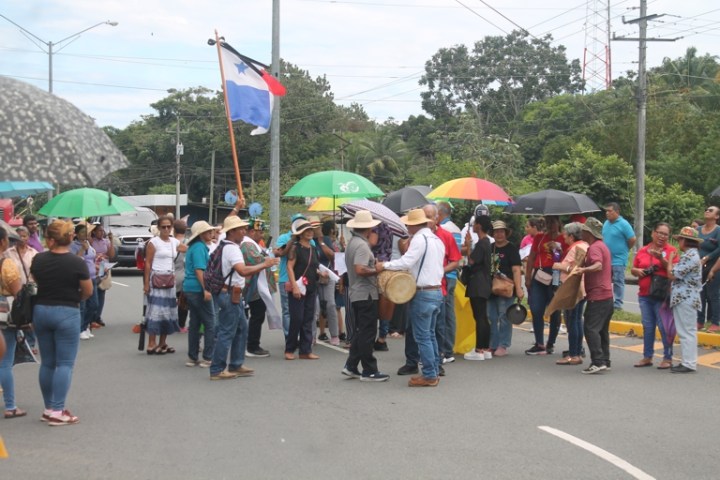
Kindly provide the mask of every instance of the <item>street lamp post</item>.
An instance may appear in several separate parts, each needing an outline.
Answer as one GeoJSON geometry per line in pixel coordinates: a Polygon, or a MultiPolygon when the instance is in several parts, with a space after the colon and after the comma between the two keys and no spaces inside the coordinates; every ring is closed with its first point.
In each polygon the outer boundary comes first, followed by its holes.
{"type": "Polygon", "coordinates": [[[62,39],[55,42],[49,41],[45,41],[7,17],[1,14],[0,16],[17,27],[25,34],[30,36],[42,44],[47,48],[47,52],[49,59],[49,80],[48,89],[51,94],[53,91],[53,54],[57,52],[66,45],[62,45],[59,50],[57,47],[69,40],[73,40],[80,36],[83,33],[102,25],[118,26],[118,22],[113,21],[109,21],[100,22],[62,39]]]}

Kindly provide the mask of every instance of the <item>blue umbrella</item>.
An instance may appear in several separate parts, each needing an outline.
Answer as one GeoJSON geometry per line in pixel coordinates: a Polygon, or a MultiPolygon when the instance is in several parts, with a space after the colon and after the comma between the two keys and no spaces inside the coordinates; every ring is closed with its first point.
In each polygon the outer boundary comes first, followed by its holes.
{"type": "Polygon", "coordinates": [[[51,183],[45,182],[21,181],[0,181],[0,198],[24,197],[29,195],[33,195],[54,190],[54,188],[51,183]]]}

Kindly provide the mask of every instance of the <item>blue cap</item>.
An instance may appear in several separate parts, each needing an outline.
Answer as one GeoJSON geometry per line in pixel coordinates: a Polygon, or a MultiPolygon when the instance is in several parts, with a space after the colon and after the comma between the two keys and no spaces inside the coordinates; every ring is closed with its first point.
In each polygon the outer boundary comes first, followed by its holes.
{"type": "Polygon", "coordinates": [[[300,213],[295,213],[291,218],[291,222],[293,222],[296,220],[300,219],[307,220],[307,219],[304,215],[300,213]]]}

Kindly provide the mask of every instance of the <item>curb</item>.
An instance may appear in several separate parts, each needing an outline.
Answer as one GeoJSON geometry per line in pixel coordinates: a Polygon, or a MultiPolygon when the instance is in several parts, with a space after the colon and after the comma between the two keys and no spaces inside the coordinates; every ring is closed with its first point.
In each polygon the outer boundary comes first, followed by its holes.
{"type": "MultiPolygon", "coordinates": [[[[644,330],[642,324],[629,322],[615,321],[610,321],[610,332],[615,334],[626,335],[631,331],[638,337],[642,338],[644,330]]],[[[702,332],[698,332],[698,346],[720,347],[720,335],[711,333],[702,332]]],[[[655,336],[659,339],[659,333],[655,336]]],[[[677,337],[675,343],[679,343],[677,337]]]]}

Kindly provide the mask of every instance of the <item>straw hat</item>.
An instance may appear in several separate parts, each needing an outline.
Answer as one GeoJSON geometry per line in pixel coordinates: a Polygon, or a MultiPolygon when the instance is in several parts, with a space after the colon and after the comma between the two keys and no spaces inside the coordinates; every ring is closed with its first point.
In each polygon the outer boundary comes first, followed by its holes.
{"type": "Polygon", "coordinates": [[[298,219],[292,222],[291,231],[293,235],[297,235],[301,234],[305,231],[313,228],[311,224],[306,220],[304,219],[298,219]]]}
{"type": "Polygon", "coordinates": [[[187,242],[189,244],[199,236],[206,232],[211,231],[216,228],[204,221],[197,221],[192,224],[191,230],[191,235],[187,242]]]}
{"type": "Polygon", "coordinates": [[[313,228],[317,228],[321,226],[321,222],[319,217],[317,216],[308,216],[306,221],[310,222],[310,223],[313,228]]]}
{"type": "Polygon", "coordinates": [[[364,210],[358,210],[353,219],[349,220],[346,225],[350,228],[359,229],[363,229],[372,228],[376,226],[382,222],[379,221],[372,218],[371,212],[364,210]]]}
{"type": "Polygon", "coordinates": [[[225,233],[229,232],[231,230],[242,227],[246,227],[249,225],[247,221],[241,219],[237,216],[230,216],[225,218],[223,225],[222,232],[225,233]]]}
{"type": "Polygon", "coordinates": [[[414,209],[409,211],[407,215],[400,218],[400,219],[405,225],[409,225],[413,226],[431,222],[431,220],[426,217],[424,211],[421,209],[414,209]]]}
{"type": "Polygon", "coordinates": [[[507,225],[504,221],[494,221],[492,222],[492,226],[493,230],[505,230],[508,235],[509,235],[512,230],[507,225]]]}
{"type": "Polygon", "coordinates": [[[596,238],[600,240],[604,239],[603,238],[602,231],[603,225],[601,221],[593,217],[589,217],[586,221],[582,226],[582,231],[588,232],[596,238]]]}
{"type": "Polygon", "coordinates": [[[699,238],[699,234],[697,230],[689,226],[685,226],[687,227],[683,227],[678,235],[674,235],[673,238],[677,240],[682,239],[699,243],[703,240],[699,238]]]}

